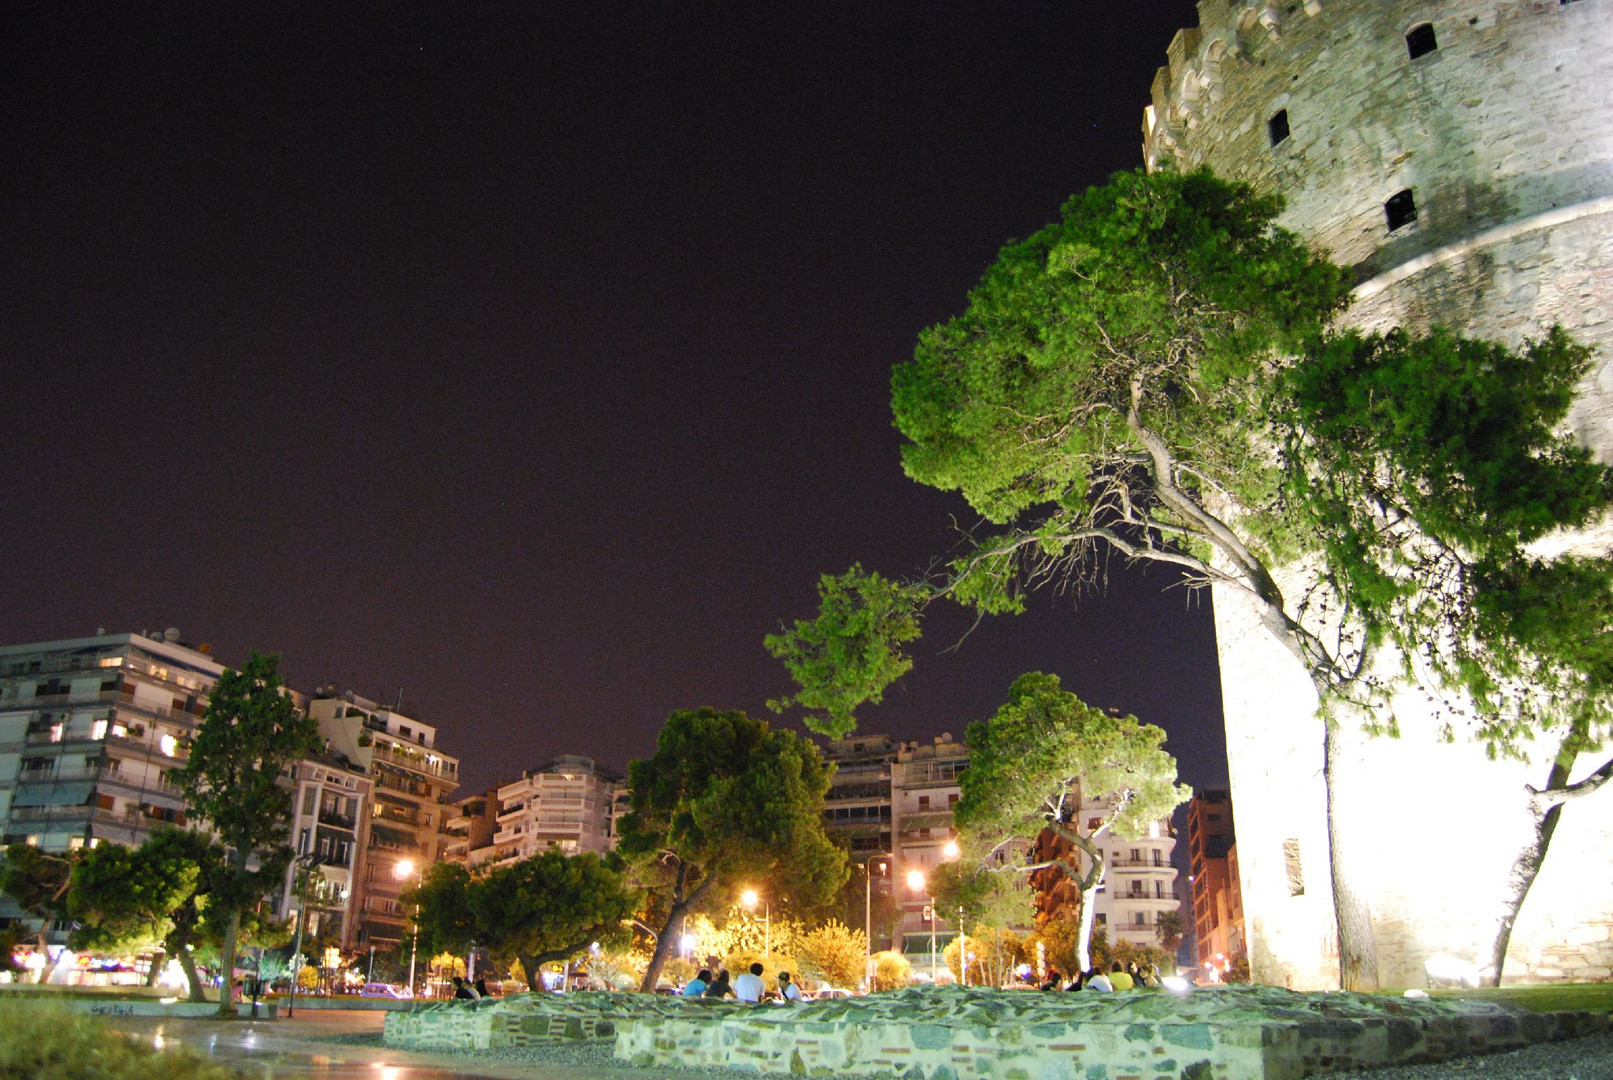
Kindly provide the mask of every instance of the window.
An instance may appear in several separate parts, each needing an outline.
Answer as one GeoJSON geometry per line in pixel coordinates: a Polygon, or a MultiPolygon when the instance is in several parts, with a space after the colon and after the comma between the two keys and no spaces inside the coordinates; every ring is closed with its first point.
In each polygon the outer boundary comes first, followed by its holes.
{"type": "Polygon", "coordinates": [[[1134,917],[1134,926],[1140,927],[1144,927],[1148,926],[1147,911],[1137,911],[1134,917]]]}
{"type": "Polygon", "coordinates": [[[97,719],[92,722],[91,729],[91,739],[97,741],[104,740],[108,729],[108,721],[105,719],[97,719]]]}
{"type": "Polygon", "coordinates": [[[918,803],[920,811],[925,811],[930,809],[931,798],[927,795],[919,796],[918,803]]]}
{"type": "Polygon", "coordinates": [[[959,793],[950,793],[948,796],[948,805],[949,809],[955,806],[960,797],[959,793]]]}
{"type": "Polygon", "coordinates": [[[1433,52],[1439,49],[1434,28],[1431,23],[1424,23],[1412,28],[1405,36],[1409,57],[1415,59],[1433,52]]]}
{"type": "Polygon", "coordinates": [[[310,787],[305,787],[303,793],[302,807],[301,812],[302,816],[309,816],[313,814],[314,802],[317,792],[316,788],[310,787]]]}
{"type": "Polygon", "coordinates": [[[1287,140],[1290,134],[1288,115],[1286,109],[1280,109],[1268,119],[1268,129],[1270,145],[1274,147],[1287,140]]]}
{"type": "Polygon", "coordinates": [[[1412,189],[1403,189],[1385,202],[1384,209],[1389,230],[1393,232],[1417,220],[1418,214],[1412,189]]]}
{"type": "Polygon", "coordinates": [[[1093,817],[1088,819],[1087,825],[1088,831],[1094,831],[1098,829],[1102,826],[1102,817],[1093,817]]]}

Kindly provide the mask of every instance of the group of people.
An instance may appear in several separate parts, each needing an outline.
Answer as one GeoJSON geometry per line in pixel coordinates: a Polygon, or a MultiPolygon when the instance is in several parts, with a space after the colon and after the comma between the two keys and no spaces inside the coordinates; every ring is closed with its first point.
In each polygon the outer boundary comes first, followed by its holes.
{"type": "Polygon", "coordinates": [[[473,984],[469,983],[462,977],[454,976],[451,981],[454,989],[452,997],[456,1000],[476,1000],[489,996],[489,991],[484,978],[478,977],[473,984]]]}
{"type": "Polygon", "coordinates": [[[1048,980],[1041,985],[1042,990],[1114,992],[1142,988],[1157,988],[1162,984],[1158,965],[1148,964],[1145,968],[1134,962],[1125,965],[1115,960],[1109,973],[1105,973],[1097,967],[1078,973],[1066,983],[1061,972],[1056,969],[1050,970],[1048,980]]]}
{"type": "MultiPolygon", "coordinates": [[[[750,965],[749,971],[741,974],[730,982],[730,975],[726,968],[719,968],[715,978],[709,969],[701,969],[681,991],[684,998],[706,998],[719,999],[731,996],[742,1002],[760,1003],[766,995],[766,986],[762,976],[764,966],[758,962],[750,965]]],[[[779,997],[785,1003],[802,1001],[802,993],[787,970],[778,973],[779,997]]]]}

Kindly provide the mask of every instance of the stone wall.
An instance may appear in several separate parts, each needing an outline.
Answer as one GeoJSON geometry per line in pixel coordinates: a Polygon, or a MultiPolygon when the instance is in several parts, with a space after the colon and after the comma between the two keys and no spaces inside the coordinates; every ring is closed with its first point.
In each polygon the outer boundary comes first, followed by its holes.
{"type": "MultiPolygon", "coordinates": [[[[1359,284],[1348,321],[1368,329],[1437,323],[1516,344],[1558,322],[1600,350],[1569,420],[1581,440],[1607,459],[1613,450],[1613,0],[1312,0],[1302,3],[1201,0],[1199,28],[1179,32],[1155,81],[1143,131],[1148,164],[1203,165],[1285,196],[1284,224],[1356,271],[1359,284]],[[1391,232],[1383,204],[1402,189],[1412,191],[1418,218],[1391,232]],[[1421,23],[1431,23],[1438,48],[1413,59],[1405,35],[1421,23]],[[1274,143],[1270,121],[1283,109],[1289,136],[1274,143]]],[[[1439,952],[1475,960],[1492,936],[1505,872],[1528,823],[1519,811],[1524,784],[1545,779],[1544,762],[1494,762],[1468,743],[1446,744],[1424,702],[1400,700],[1402,740],[1391,744],[1360,739],[1337,770],[1342,811],[1368,887],[1385,984],[1420,987],[1425,960],[1439,952]]],[[[1262,630],[1240,595],[1217,588],[1215,605],[1238,845],[1253,969],[1259,980],[1298,987],[1337,986],[1316,702],[1304,673],[1262,630]]],[[[1508,980],[1601,979],[1613,975],[1613,799],[1605,795],[1570,806],[1513,935],[1508,980]]],[[[1606,551],[1613,531],[1604,527],[1566,540],[1562,546],[1606,551]]]]}

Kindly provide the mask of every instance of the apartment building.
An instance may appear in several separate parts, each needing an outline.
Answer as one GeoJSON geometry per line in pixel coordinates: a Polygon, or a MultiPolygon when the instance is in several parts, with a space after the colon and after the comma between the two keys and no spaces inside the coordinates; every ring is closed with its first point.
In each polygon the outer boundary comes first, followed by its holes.
{"type": "MultiPolygon", "coordinates": [[[[1105,879],[1095,898],[1095,922],[1106,926],[1110,942],[1129,941],[1135,944],[1159,946],[1157,923],[1162,913],[1180,911],[1181,900],[1177,885],[1178,871],[1171,861],[1175,846],[1175,831],[1168,817],[1149,823],[1143,836],[1133,840],[1106,833],[1100,841],[1108,858],[1105,879]]],[[[1109,800],[1083,800],[1080,811],[1088,830],[1097,827],[1114,806],[1109,800]]]]}
{"type": "Polygon", "coordinates": [[[1209,790],[1195,795],[1188,804],[1188,831],[1194,924],[1198,964],[1216,963],[1221,968],[1232,958],[1246,953],[1241,886],[1237,869],[1235,831],[1230,792],[1226,790],[1209,790]]]}
{"type": "Polygon", "coordinates": [[[0,647],[0,819],[5,843],[28,842],[48,851],[66,851],[106,840],[133,846],[142,843],[156,826],[186,824],[186,809],[179,791],[166,780],[169,771],[181,766],[211,689],[224,669],[209,654],[207,645],[195,649],[181,642],[181,631],[173,629],[149,634],[96,634],[86,637],[0,647]]]}
{"type": "Polygon", "coordinates": [[[472,795],[456,800],[445,826],[446,835],[444,839],[441,857],[446,861],[455,862],[473,869],[487,861],[493,850],[493,840],[496,833],[499,804],[497,787],[485,793],[472,795]]]}
{"type": "Polygon", "coordinates": [[[520,778],[498,786],[496,828],[489,851],[479,858],[472,854],[475,864],[501,865],[525,859],[555,848],[567,854],[590,852],[601,854],[614,849],[616,797],[625,777],[599,765],[594,759],[580,755],[560,755],[542,767],[524,772],[520,778]]]}
{"type": "Polygon", "coordinates": [[[374,786],[372,779],[352,763],[329,756],[301,760],[286,766],[286,780],[293,793],[292,847],[298,854],[299,863],[289,867],[274,906],[278,918],[295,918],[303,908],[304,941],[320,946],[333,945],[347,952],[358,948],[357,892],[355,881],[369,837],[374,786]],[[306,878],[298,871],[306,867],[306,878]]]}
{"type": "Polygon", "coordinates": [[[372,781],[369,833],[353,883],[355,932],[352,938],[354,947],[391,947],[403,941],[407,932],[409,912],[399,899],[442,855],[446,822],[454,815],[449,796],[457,789],[459,761],[438,750],[436,727],[350,692],[338,694],[334,687],[325,687],[311,699],[308,710],[318,723],[330,755],[351,765],[372,781]]]}

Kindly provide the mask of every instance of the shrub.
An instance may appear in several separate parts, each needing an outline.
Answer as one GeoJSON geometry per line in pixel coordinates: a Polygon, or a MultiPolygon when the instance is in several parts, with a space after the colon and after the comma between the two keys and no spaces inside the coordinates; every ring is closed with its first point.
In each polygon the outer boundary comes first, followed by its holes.
{"type": "Polygon", "coordinates": [[[9,1080],[239,1080],[241,1075],[224,1065],[210,1061],[183,1047],[160,1051],[127,1037],[91,1017],[74,1014],[54,1003],[12,1002],[5,1006],[5,1022],[0,1025],[0,1075],[9,1080]]]}
{"type": "Polygon", "coordinates": [[[874,991],[884,991],[904,988],[910,983],[912,970],[910,962],[898,952],[888,950],[873,954],[874,967],[873,986],[874,991]]]}

